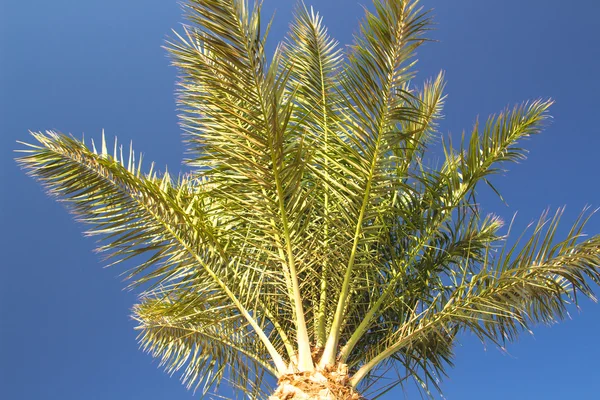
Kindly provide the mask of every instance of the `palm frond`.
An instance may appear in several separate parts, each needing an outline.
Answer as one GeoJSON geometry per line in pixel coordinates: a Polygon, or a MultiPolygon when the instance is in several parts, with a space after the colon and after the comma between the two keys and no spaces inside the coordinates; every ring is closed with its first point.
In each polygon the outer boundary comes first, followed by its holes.
{"type": "MultiPolygon", "coordinates": [[[[394,270],[382,283],[382,290],[370,303],[364,317],[352,334],[342,353],[345,360],[362,335],[366,333],[374,320],[381,314],[381,307],[391,299],[399,288],[398,284],[405,280],[410,280],[412,272],[420,267],[420,262],[430,249],[439,249],[439,237],[447,232],[456,232],[456,228],[446,225],[448,221],[455,220],[458,228],[470,220],[470,225],[479,215],[477,207],[473,200],[474,191],[478,183],[489,175],[498,171],[497,166],[500,162],[521,160],[524,156],[522,148],[517,146],[520,140],[538,132],[547,117],[546,111],[551,103],[539,101],[517,107],[512,113],[490,118],[482,135],[476,126],[466,149],[457,152],[447,145],[446,149],[447,159],[440,171],[415,176],[413,180],[418,186],[415,190],[405,186],[405,190],[395,203],[395,214],[392,223],[392,241],[383,248],[396,249],[390,256],[389,263],[396,266],[394,270]]],[[[439,273],[444,264],[429,264],[437,266],[435,272],[439,273]]],[[[497,230],[499,224],[493,224],[493,231],[497,230]]]]}
{"type": "Polygon", "coordinates": [[[244,232],[239,239],[268,252],[268,257],[279,261],[289,283],[288,300],[296,316],[299,366],[305,370],[313,367],[298,279],[298,266],[302,263],[294,249],[293,236],[297,235],[309,203],[309,192],[300,183],[307,155],[307,149],[298,138],[298,133],[288,128],[293,108],[292,100],[283,98],[289,73],[279,73],[279,51],[270,66],[266,67],[263,38],[260,29],[260,4],[249,14],[247,2],[242,0],[217,1],[211,0],[196,0],[189,3],[189,18],[195,25],[186,29],[187,38],[170,45],[175,64],[185,73],[182,80],[181,101],[185,113],[182,118],[191,135],[191,141],[197,144],[200,155],[192,162],[210,176],[216,187],[213,194],[223,199],[221,203],[224,212],[260,229],[258,235],[250,230],[236,230],[232,233],[244,232]],[[267,239],[263,232],[271,232],[267,239]],[[201,135],[192,133],[200,131],[201,135]]]}
{"type": "MultiPolygon", "coordinates": [[[[153,169],[147,174],[141,173],[141,160],[136,166],[135,153],[131,150],[127,162],[122,155],[122,149],[116,150],[112,156],[108,154],[104,135],[102,141],[102,151],[98,154],[92,141],[93,150],[88,149],[83,143],[70,137],[51,132],[32,134],[40,145],[27,145],[29,149],[21,151],[27,154],[19,158],[18,162],[45,185],[50,194],[66,202],[78,220],[92,226],[86,233],[90,235],[103,235],[107,243],[100,247],[99,251],[110,251],[109,256],[116,259],[115,263],[136,256],[148,256],[148,260],[135,267],[127,277],[134,280],[134,285],[152,281],[158,284],[171,278],[170,273],[188,270],[192,265],[183,254],[181,242],[187,241],[194,236],[188,214],[183,211],[193,192],[193,188],[184,177],[178,185],[173,183],[167,173],[160,177],[153,169]],[[154,265],[164,265],[164,268],[150,269],[154,265]]],[[[204,236],[212,236],[210,226],[199,221],[194,228],[203,231],[204,236]]]]}
{"type": "Polygon", "coordinates": [[[468,330],[475,333],[483,340],[488,339],[501,346],[506,341],[513,341],[522,330],[528,330],[531,323],[552,323],[565,317],[568,302],[577,303],[577,292],[594,299],[588,280],[600,283],[600,236],[581,241],[582,230],[587,219],[582,215],[573,226],[566,238],[557,243],[553,242],[560,218],[561,210],[549,221],[545,213],[540,219],[533,234],[522,246],[518,243],[495,259],[489,253],[482,266],[462,264],[444,290],[440,290],[429,300],[421,300],[394,335],[389,336],[383,351],[359,368],[352,379],[354,384],[358,384],[370,370],[383,360],[405,348],[412,348],[412,343],[437,332],[447,335],[456,330],[468,330]]]}
{"type": "Polygon", "coordinates": [[[397,136],[404,134],[396,128],[399,121],[419,117],[418,111],[408,105],[407,99],[415,98],[405,88],[413,73],[411,60],[415,50],[423,41],[422,37],[427,26],[428,18],[417,6],[417,2],[405,1],[375,1],[375,15],[368,12],[345,69],[341,85],[345,99],[343,114],[348,125],[345,130],[348,140],[343,161],[339,159],[333,160],[340,170],[350,171],[355,185],[348,185],[339,201],[344,204],[349,221],[344,221],[343,226],[348,235],[348,256],[344,263],[343,279],[330,331],[321,363],[321,367],[335,362],[335,353],[349,300],[351,283],[354,278],[357,260],[369,259],[369,252],[363,252],[370,242],[377,241],[382,232],[377,221],[389,208],[385,199],[391,197],[398,184],[389,178],[391,174],[388,154],[397,140],[397,136]]]}
{"type": "MultiPolygon", "coordinates": [[[[108,242],[99,250],[111,250],[110,256],[120,261],[139,256],[147,256],[146,260],[132,269],[128,276],[136,285],[151,281],[156,285],[168,285],[173,292],[184,290],[190,283],[189,277],[194,275],[194,281],[210,282],[215,288],[228,298],[250,325],[267,348],[277,369],[284,370],[288,367],[264,332],[264,328],[249,312],[247,308],[260,293],[250,293],[251,286],[241,283],[237,276],[231,274],[231,263],[222,255],[222,245],[212,231],[217,227],[202,218],[202,211],[193,208],[202,204],[201,187],[186,183],[178,187],[173,185],[167,173],[159,178],[152,172],[145,176],[141,174],[139,165],[129,162],[129,168],[125,167],[125,161],[107,153],[104,138],[101,153],[97,154],[75,139],[51,131],[44,134],[32,133],[40,145],[30,145],[18,162],[47,187],[50,193],[61,197],[75,213],[78,220],[93,225],[87,233],[103,235],[108,242]]],[[[260,276],[254,275],[254,279],[260,280],[260,276]]]]}
{"type": "Polygon", "coordinates": [[[330,171],[329,160],[333,141],[340,140],[337,136],[339,120],[337,113],[340,99],[337,90],[336,74],[340,72],[342,58],[336,42],[331,38],[323,24],[323,18],[311,8],[310,12],[302,3],[297,8],[289,36],[283,48],[283,65],[290,69],[289,91],[295,106],[291,121],[295,129],[302,133],[302,137],[308,147],[312,148],[311,158],[303,177],[304,185],[312,185],[315,189],[311,191],[311,201],[319,206],[310,208],[315,213],[305,216],[306,220],[322,217],[324,222],[314,234],[315,238],[314,243],[323,249],[317,252],[324,255],[315,265],[315,269],[305,265],[303,277],[304,285],[309,288],[316,285],[320,288],[319,294],[314,297],[314,303],[311,308],[315,324],[313,335],[317,347],[322,347],[326,339],[327,317],[327,307],[331,300],[328,296],[331,267],[327,254],[331,243],[332,232],[329,225],[330,214],[332,214],[329,189],[318,179],[322,175],[327,182],[330,171]]]}
{"type": "Polygon", "coordinates": [[[134,308],[134,317],[139,323],[137,329],[141,331],[139,338],[142,348],[161,360],[161,364],[170,374],[183,369],[182,380],[188,388],[201,389],[203,395],[218,389],[222,380],[227,379],[243,393],[249,392],[248,387],[258,398],[261,392],[256,392],[254,388],[263,388],[263,379],[265,371],[275,377],[278,372],[266,361],[269,356],[267,349],[261,345],[253,329],[235,307],[223,296],[213,289],[204,287],[192,287],[189,291],[175,295],[165,294],[144,297],[139,305],[134,308]]]}

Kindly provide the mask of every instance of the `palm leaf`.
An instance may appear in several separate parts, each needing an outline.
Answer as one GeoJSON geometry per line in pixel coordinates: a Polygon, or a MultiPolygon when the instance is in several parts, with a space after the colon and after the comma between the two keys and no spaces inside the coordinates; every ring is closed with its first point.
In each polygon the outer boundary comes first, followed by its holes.
{"type": "Polygon", "coordinates": [[[412,76],[412,58],[415,50],[423,41],[422,36],[427,25],[427,14],[419,11],[416,2],[375,1],[376,14],[368,12],[351,54],[341,82],[344,96],[344,115],[348,125],[345,130],[348,140],[346,147],[351,146],[355,151],[345,150],[345,154],[354,156],[344,158],[342,166],[339,159],[335,160],[339,169],[350,172],[354,182],[353,186],[348,185],[339,201],[344,204],[348,220],[343,222],[344,230],[348,232],[348,257],[345,261],[344,275],[330,332],[320,366],[333,363],[349,299],[351,283],[355,276],[355,265],[363,258],[369,259],[369,254],[362,251],[366,244],[377,240],[382,232],[376,222],[387,207],[387,203],[379,199],[388,198],[395,189],[394,181],[390,186],[390,167],[387,155],[397,141],[396,136],[401,135],[396,126],[399,121],[419,117],[418,111],[408,105],[407,99],[414,99],[404,86],[412,76]]]}
{"type": "MultiPolygon", "coordinates": [[[[317,285],[320,289],[319,295],[315,296],[311,308],[315,324],[313,335],[317,347],[322,347],[326,339],[327,321],[327,311],[332,299],[327,294],[332,290],[327,285],[333,274],[328,255],[334,233],[330,228],[329,221],[333,212],[329,190],[320,180],[321,175],[327,182],[330,171],[329,159],[331,155],[330,149],[335,147],[331,142],[339,140],[337,136],[339,119],[336,111],[339,107],[339,97],[337,93],[337,82],[335,76],[341,68],[341,52],[323,25],[323,18],[311,8],[310,12],[304,4],[298,6],[287,42],[283,49],[283,65],[290,69],[289,91],[295,106],[291,121],[295,129],[301,131],[306,145],[313,149],[310,161],[303,177],[304,184],[316,187],[311,193],[311,201],[319,206],[303,210],[306,219],[323,218],[323,223],[316,232],[312,233],[315,238],[314,243],[321,249],[317,252],[323,256],[314,264],[314,268],[306,266],[302,284],[309,289],[317,285]],[[313,213],[308,215],[307,210],[313,213]]],[[[305,237],[307,232],[303,231],[305,237]]]]}
{"type": "Polygon", "coordinates": [[[539,221],[533,234],[519,249],[519,242],[495,261],[489,255],[478,271],[468,264],[462,264],[447,289],[438,292],[432,300],[414,308],[395,335],[390,335],[384,345],[380,342],[382,351],[359,369],[352,379],[354,384],[358,384],[365,375],[381,361],[406,347],[411,348],[414,339],[419,341],[435,332],[448,334],[456,329],[473,331],[482,339],[488,339],[501,346],[505,340],[514,340],[522,329],[528,330],[530,323],[551,323],[565,317],[567,301],[576,302],[578,292],[594,299],[587,278],[597,283],[600,279],[600,273],[597,267],[600,263],[600,236],[578,242],[587,219],[582,217],[573,226],[566,238],[558,243],[552,244],[560,218],[560,211],[549,221],[544,213],[539,221]]]}
{"type": "MultiPolygon", "coordinates": [[[[154,286],[167,285],[174,294],[185,289],[193,282],[207,282],[229,300],[250,325],[267,348],[277,368],[281,370],[287,368],[278,352],[264,332],[264,327],[247,310],[248,305],[255,303],[255,297],[261,294],[251,292],[252,287],[242,283],[232,267],[232,262],[223,258],[222,245],[216,238],[208,221],[203,221],[201,211],[194,210],[194,205],[201,205],[201,194],[192,192],[194,186],[187,184],[174,187],[167,174],[159,179],[154,172],[143,176],[139,167],[130,162],[127,168],[123,159],[108,155],[104,139],[101,153],[97,154],[85,147],[83,143],[69,137],[52,132],[34,134],[40,145],[32,145],[18,161],[45,185],[51,193],[65,200],[80,221],[93,225],[88,234],[102,234],[109,242],[99,250],[112,250],[111,256],[120,261],[133,257],[148,255],[146,260],[134,268],[128,276],[137,284],[153,281],[154,286]],[[194,201],[188,205],[185,200],[194,201]]],[[[255,273],[251,277],[256,280],[262,279],[255,273]]]]}
{"type": "Polygon", "coordinates": [[[248,392],[248,388],[263,388],[262,380],[266,372],[276,377],[277,371],[265,361],[269,357],[267,349],[263,346],[257,345],[260,341],[249,324],[229,302],[214,289],[203,287],[195,287],[175,297],[159,293],[144,297],[139,305],[134,308],[134,317],[139,323],[138,328],[141,332],[139,338],[143,349],[161,359],[161,363],[170,374],[183,368],[182,380],[188,387],[201,388],[202,394],[217,390],[221,381],[226,378],[239,387],[241,392],[248,392]]]}
{"type": "MultiPolygon", "coordinates": [[[[396,248],[389,261],[396,268],[382,284],[383,288],[380,295],[373,299],[362,320],[345,346],[342,358],[346,359],[357,342],[381,313],[381,308],[399,289],[398,285],[405,279],[411,280],[411,271],[420,268],[419,258],[427,255],[428,249],[436,249],[440,248],[436,242],[444,232],[456,232],[456,228],[444,224],[453,219],[458,222],[458,227],[464,225],[463,221],[479,217],[477,207],[472,200],[477,183],[498,170],[495,166],[504,161],[517,161],[523,158],[523,151],[518,145],[519,141],[538,132],[546,117],[545,113],[551,102],[535,102],[528,105],[518,107],[512,112],[496,118],[492,116],[481,138],[477,126],[474,130],[467,149],[458,152],[446,146],[447,159],[440,171],[413,178],[420,187],[405,191],[394,207],[397,212],[391,223],[396,226],[392,230],[392,239],[395,246],[386,245],[386,248],[396,248]]],[[[441,265],[433,263],[435,269],[432,275],[440,272],[441,265]]],[[[474,256],[470,250],[468,257],[474,256]]],[[[421,295],[428,296],[428,292],[421,295]]]]}
{"type": "Polygon", "coordinates": [[[243,0],[222,1],[196,0],[189,4],[189,18],[195,25],[187,29],[187,38],[169,46],[176,65],[183,71],[182,90],[183,119],[200,156],[191,162],[202,169],[218,188],[212,193],[225,201],[220,202],[225,212],[261,229],[255,234],[248,230],[238,230],[245,236],[238,238],[268,252],[268,257],[279,261],[285,273],[285,281],[290,283],[287,293],[295,318],[300,368],[313,368],[298,279],[298,267],[303,262],[296,259],[302,251],[294,251],[296,246],[292,239],[303,225],[309,192],[300,185],[306,150],[294,131],[287,129],[293,108],[291,101],[283,99],[288,74],[279,72],[278,54],[268,69],[265,65],[263,40],[260,30],[260,5],[256,6],[252,14],[247,12],[248,4],[243,0]],[[267,239],[263,232],[271,232],[267,239]],[[202,136],[193,133],[202,131],[202,136]]]}

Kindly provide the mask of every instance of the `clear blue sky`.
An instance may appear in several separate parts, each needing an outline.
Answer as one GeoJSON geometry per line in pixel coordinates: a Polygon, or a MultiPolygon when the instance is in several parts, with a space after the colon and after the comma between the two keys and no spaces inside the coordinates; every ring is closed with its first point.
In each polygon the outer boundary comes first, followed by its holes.
{"type": "MultiPolygon", "coordinates": [[[[146,158],[178,171],[183,151],[173,95],[176,73],[161,46],[171,28],[178,28],[182,16],[175,0],[1,0],[0,9],[0,228],[0,398],[13,400],[193,399],[192,394],[158,368],[156,360],[138,350],[129,313],[136,296],[122,290],[118,269],[102,269],[99,257],[92,252],[95,240],[81,236],[82,225],[75,224],[61,205],[48,198],[37,184],[20,172],[13,160],[16,140],[29,140],[27,130],[55,129],[78,136],[99,137],[102,128],[126,143],[131,139],[146,158]]],[[[597,117],[600,61],[599,2],[595,0],[564,1],[560,0],[421,0],[425,7],[435,9],[437,27],[431,36],[440,42],[428,44],[420,52],[420,80],[446,70],[448,100],[441,132],[456,134],[471,127],[477,115],[483,117],[513,103],[542,96],[557,99],[552,111],[554,122],[543,134],[525,143],[531,151],[528,160],[494,180],[510,205],[506,207],[484,190],[480,198],[486,210],[509,218],[517,211],[519,229],[538,216],[544,208],[567,205],[566,220],[572,220],[585,205],[600,206],[598,168],[599,130],[597,117]]],[[[581,313],[572,309],[573,319],[552,327],[537,327],[534,337],[527,335],[508,347],[509,355],[484,346],[465,335],[456,351],[456,365],[443,385],[447,400],[506,399],[593,399],[600,391],[598,378],[600,306],[584,300],[581,313]]],[[[356,0],[311,0],[323,14],[332,34],[343,43],[349,43],[363,10],[356,0]]],[[[294,0],[264,0],[265,14],[278,9],[270,44],[282,38],[288,25],[294,0]]],[[[600,233],[600,214],[588,225],[588,233],[600,233]]],[[[386,398],[402,398],[399,390],[386,398]]]]}

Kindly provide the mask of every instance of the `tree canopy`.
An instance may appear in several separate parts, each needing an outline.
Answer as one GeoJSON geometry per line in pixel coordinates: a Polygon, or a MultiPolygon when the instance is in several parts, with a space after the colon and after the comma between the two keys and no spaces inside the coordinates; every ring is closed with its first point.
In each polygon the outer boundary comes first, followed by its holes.
{"type": "MultiPolygon", "coordinates": [[[[544,212],[530,234],[511,247],[506,246],[502,220],[496,215],[485,215],[476,199],[477,188],[486,184],[508,164],[525,159],[522,140],[539,133],[548,117],[549,100],[529,101],[490,117],[484,124],[478,124],[455,145],[437,131],[444,100],[444,73],[415,85],[415,51],[425,42],[431,16],[413,0],[374,0],[374,12],[367,11],[353,45],[345,53],[329,35],[320,16],[300,3],[288,35],[268,61],[259,3],[252,6],[245,0],[190,0],[184,4],[188,24],[167,45],[180,76],[178,97],[190,171],[177,177],[144,167],[141,156],[103,138],[98,145],[55,132],[31,133],[37,143],[27,145],[18,161],[54,195],[66,203],[77,219],[89,225],[88,234],[101,236],[100,248],[116,263],[137,262],[127,273],[132,287],[141,287],[140,301],[134,309],[143,348],[161,360],[168,372],[182,371],[184,383],[205,393],[217,389],[223,379],[250,398],[265,398],[271,393],[266,375],[281,379],[319,373],[352,391],[367,391],[382,372],[396,371],[393,386],[414,378],[428,394],[451,363],[456,336],[464,330],[501,346],[535,323],[549,323],[564,317],[568,303],[577,303],[577,294],[593,297],[590,284],[599,280],[600,235],[585,239],[581,233],[590,214],[586,210],[563,239],[555,237],[561,214],[544,212]],[[437,146],[444,151],[440,166],[428,162],[427,153],[437,146]]],[[[375,385],[370,397],[384,392],[390,387],[375,385]]]]}

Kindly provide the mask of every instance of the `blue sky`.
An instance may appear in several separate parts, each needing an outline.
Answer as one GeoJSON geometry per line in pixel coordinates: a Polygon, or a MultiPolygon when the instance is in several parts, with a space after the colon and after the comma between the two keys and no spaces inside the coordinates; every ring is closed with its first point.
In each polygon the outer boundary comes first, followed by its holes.
{"type": "MultiPolygon", "coordinates": [[[[176,73],[161,46],[172,28],[178,28],[182,15],[175,0],[56,0],[0,1],[0,227],[0,247],[0,398],[26,400],[40,399],[194,399],[175,377],[168,377],[151,357],[138,350],[129,314],[136,294],[123,291],[118,269],[101,269],[101,259],[92,252],[94,240],[83,236],[62,205],[48,198],[37,184],[23,174],[13,161],[16,140],[29,140],[27,130],[55,129],[78,136],[99,137],[101,129],[144,152],[145,158],[178,171],[183,152],[174,99],[176,73]]],[[[441,133],[457,135],[471,127],[477,115],[484,117],[514,103],[539,97],[554,97],[553,122],[543,134],[528,141],[529,159],[493,180],[508,201],[508,208],[484,189],[480,197],[485,209],[509,219],[518,211],[516,227],[521,229],[545,209],[568,205],[564,222],[572,221],[584,205],[599,206],[597,96],[600,91],[600,50],[596,16],[600,14],[600,2],[593,0],[564,1],[554,0],[421,0],[425,8],[435,8],[436,30],[430,34],[436,41],[419,50],[419,80],[446,70],[448,100],[441,133]]],[[[483,346],[470,336],[463,336],[456,352],[456,364],[443,384],[447,400],[504,399],[592,399],[600,390],[597,368],[600,351],[597,338],[600,327],[600,306],[583,300],[581,313],[572,308],[572,319],[550,328],[540,327],[508,347],[509,355],[483,346]]],[[[356,0],[307,0],[322,12],[333,36],[347,45],[363,11],[356,0]]],[[[264,0],[264,13],[278,12],[270,38],[272,46],[286,32],[294,0],[264,0]]],[[[600,214],[587,227],[587,233],[600,233],[600,214]]],[[[399,390],[386,398],[402,398],[399,390]]],[[[414,398],[415,390],[407,389],[408,396],[414,398]]]]}

